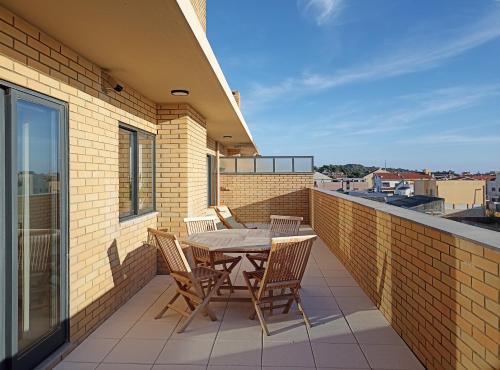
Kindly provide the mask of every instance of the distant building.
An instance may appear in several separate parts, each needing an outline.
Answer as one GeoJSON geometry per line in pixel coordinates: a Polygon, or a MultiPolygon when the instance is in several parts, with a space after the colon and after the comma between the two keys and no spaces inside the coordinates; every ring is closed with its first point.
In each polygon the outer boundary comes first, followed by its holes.
{"type": "Polygon", "coordinates": [[[314,181],[314,185],[315,187],[319,187],[319,184],[327,183],[331,183],[333,180],[332,178],[319,172],[314,172],[314,176],[313,177],[314,181]]]}
{"type": "Polygon", "coordinates": [[[498,171],[495,178],[487,181],[487,208],[491,214],[497,217],[500,217],[500,171],[498,171]]]}
{"type": "Polygon", "coordinates": [[[415,195],[424,195],[445,198],[445,208],[448,210],[461,210],[485,205],[486,184],[486,180],[472,180],[461,178],[463,179],[445,180],[428,179],[426,180],[418,180],[414,181],[414,191],[415,195]]]}
{"type": "Polygon", "coordinates": [[[396,185],[394,191],[394,195],[404,196],[409,197],[413,195],[414,193],[414,186],[412,182],[404,180],[405,181],[402,181],[396,185]]]}
{"type": "Polygon", "coordinates": [[[445,212],[445,201],[443,198],[427,196],[423,195],[415,195],[417,196],[405,197],[400,197],[394,196],[388,198],[387,203],[396,206],[420,212],[433,215],[443,215],[445,212]]]}
{"type": "Polygon", "coordinates": [[[375,186],[374,179],[374,175],[380,173],[389,173],[389,172],[380,168],[376,170],[372,172],[371,172],[363,177],[363,180],[367,183],[369,184],[369,188],[374,188],[375,186]]]}
{"type": "Polygon", "coordinates": [[[377,192],[382,192],[386,193],[393,194],[397,185],[403,181],[405,181],[409,184],[413,184],[414,181],[419,180],[428,180],[432,179],[432,176],[428,174],[416,172],[382,172],[374,174],[374,190],[377,192]]]}
{"type": "Polygon", "coordinates": [[[364,178],[341,178],[339,179],[333,179],[329,182],[322,182],[318,183],[317,187],[321,189],[335,191],[340,190],[348,192],[351,191],[360,191],[367,190],[371,188],[369,184],[362,179],[364,178]]]}

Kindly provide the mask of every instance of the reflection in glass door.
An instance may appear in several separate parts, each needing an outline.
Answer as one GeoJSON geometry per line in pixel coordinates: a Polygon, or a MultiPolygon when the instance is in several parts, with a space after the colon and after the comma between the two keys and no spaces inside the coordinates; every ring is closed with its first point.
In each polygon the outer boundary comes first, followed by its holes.
{"type": "Polygon", "coordinates": [[[10,111],[5,122],[10,141],[9,172],[10,181],[9,194],[12,200],[12,213],[9,226],[11,233],[8,242],[11,267],[10,285],[12,301],[10,316],[12,321],[10,330],[12,367],[21,369],[32,368],[46,357],[66,340],[67,325],[66,314],[67,310],[66,293],[66,195],[65,106],[52,101],[11,89],[8,95],[10,106],[10,111]]]}

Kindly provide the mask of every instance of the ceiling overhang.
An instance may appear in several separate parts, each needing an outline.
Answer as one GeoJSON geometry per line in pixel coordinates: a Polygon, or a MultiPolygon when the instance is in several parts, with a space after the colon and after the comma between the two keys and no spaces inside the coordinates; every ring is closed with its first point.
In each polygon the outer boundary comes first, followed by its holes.
{"type": "Polygon", "coordinates": [[[188,103],[205,117],[209,136],[227,146],[239,146],[247,152],[257,152],[253,139],[214,54],[203,29],[189,0],[149,0],[145,2],[137,0],[46,0],[42,1],[24,0],[2,0],[2,4],[14,13],[71,48],[84,57],[100,66],[116,79],[130,86],[149,99],[157,103],[188,103]],[[181,97],[170,95],[173,89],[189,89],[189,95],[181,97]]]}

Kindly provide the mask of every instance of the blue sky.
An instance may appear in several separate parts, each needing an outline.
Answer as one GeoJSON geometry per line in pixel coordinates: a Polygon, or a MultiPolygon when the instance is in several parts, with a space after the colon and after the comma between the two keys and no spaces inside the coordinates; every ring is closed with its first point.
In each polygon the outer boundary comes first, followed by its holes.
{"type": "Polygon", "coordinates": [[[243,112],[261,153],[265,155],[314,155],[316,164],[337,163],[359,163],[370,165],[398,167],[482,171],[500,169],[500,1],[496,0],[272,0],[235,1],[209,0],[207,6],[207,34],[231,88],[241,90],[243,112]]]}

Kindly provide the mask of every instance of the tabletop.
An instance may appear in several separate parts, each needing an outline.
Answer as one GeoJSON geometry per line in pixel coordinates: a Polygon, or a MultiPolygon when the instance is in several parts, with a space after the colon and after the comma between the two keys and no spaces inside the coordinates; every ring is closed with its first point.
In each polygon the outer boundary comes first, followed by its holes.
{"type": "Polygon", "coordinates": [[[203,244],[212,251],[237,252],[245,253],[246,252],[260,252],[269,250],[271,246],[271,238],[279,236],[267,229],[225,229],[214,231],[194,234],[188,237],[187,240],[203,244]]]}

